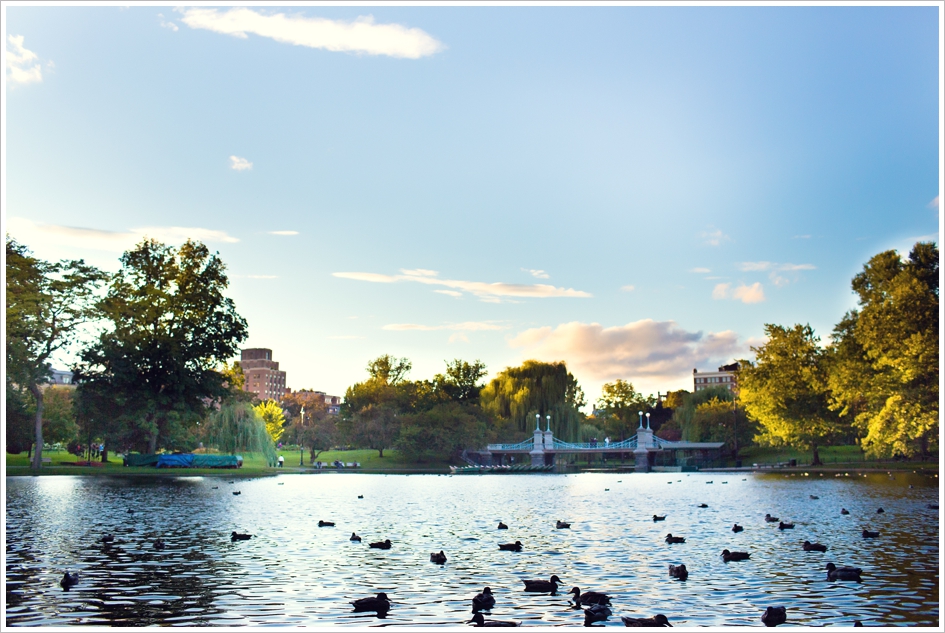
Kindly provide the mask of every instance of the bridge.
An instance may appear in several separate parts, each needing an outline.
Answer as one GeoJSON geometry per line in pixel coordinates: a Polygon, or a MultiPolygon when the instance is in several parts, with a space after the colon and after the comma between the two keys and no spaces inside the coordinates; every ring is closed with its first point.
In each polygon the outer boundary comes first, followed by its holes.
{"type": "MultiPolygon", "coordinates": [[[[671,451],[675,462],[679,451],[690,454],[698,451],[704,458],[711,451],[719,452],[724,442],[692,442],[682,441],[672,442],[655,436],[649,425],[649,413],[644,427],[642,412],[641,420],[635,436],[616,442],[597,442],[571,443],[562,441],[554,437],[550,429],[550,416],[547,416],[547,426],[543,432],[540,428],[540,416],[536,414],[536,427],[531,438],[522,442],[511,444],[488,444],[485,449],[477,451],[482,465],[504,464],[506,459],[514,460],[514,456],[529,457],[532,466],[542,466],[553,465],[558,454],[583,454],[634,453],[635,472],[647,472],[651,470],[655,457],[660,453],[671,451]]],[[[526,460],[522,459],[518,463],[522,463],[526,460]]]]}

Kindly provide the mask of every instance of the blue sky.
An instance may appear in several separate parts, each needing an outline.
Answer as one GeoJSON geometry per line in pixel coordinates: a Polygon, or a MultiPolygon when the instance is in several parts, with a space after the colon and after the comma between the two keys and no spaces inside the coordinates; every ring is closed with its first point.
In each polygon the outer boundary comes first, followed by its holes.
{"type": "Polygon", "coordinates": [[[430,378],[451,358],[482,359],[493,374],[528,358],[566,361],[593,402],[605,380],[627,379],[646,393],[692,387],[692,369],[711,370],[762,341],[764,323],[810,323],[823,338],[854,303],[849,280],[873,254],[892,247],[905,251],[918,239],[937,239],[940,231],[940,6],[884,7],[289,7],[285,8],[33,7],[4,5],[6,53],[4,229],[48,260],[75,256],[115,271],[120,253],[146,234],[174,244],[193,236],[220,253],[231,273],[230,294],[251,326],[247,346],[271,347],[292,388],[315,388],[342,396],[372,358],[385,353],[411,358],[414,378],[430,378]]]}

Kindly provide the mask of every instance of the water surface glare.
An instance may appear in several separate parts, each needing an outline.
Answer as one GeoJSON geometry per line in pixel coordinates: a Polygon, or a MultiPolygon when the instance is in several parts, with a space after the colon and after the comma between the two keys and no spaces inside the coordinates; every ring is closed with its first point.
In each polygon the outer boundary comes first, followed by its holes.
{"type": "Polygon", "coordinates": [[[789,625],[917,625],[939,626],[939,511],[927,507],[939,500],[938,478],[917,474],[846,476],[801,476],[707,473],[532,475],[373,475],[348,473],[227,479],[216,477],[7,477],[6,482],[6,625],[173,625],[332,626],[461,625],[471,618],[471,598],[490,585],[497,603],[488,618],[523,621],[523,625],[582,625],[583,613],[570,608],[566,592],[573,587],[611,594],[614,615],[603,626],[623,626],[618,616],[647,617],[663,612],[674,626],[758,626],[766,606],[786,605],[789,625]],[[394,603],[385,619],[373,613],[354,613],[349,602],[384,591],[394,603]],[[862,583],[826,581],[826,562],[863,568],[862,583]],[[561,578],[558,595],[523,593],[522,579],[548,579],[554,573],[561,578]],[[752,553],[749,561],[724,563],[719,555],[724,548],[752,553]],[[79,584],[67,592],[58,585],[65,570],[80,572],[79,584]],[[690,572],[687,582],[670,579],[667,565],[684,563],[690,572]],[[767,512],[797,527],[782,531],[762,518],[767,512]],[[802,551],[804,539],[828,545],[827,553],[802,551]],[[498,551],[498,543],[522,541],[522,552],[498,551]],[[443,566],[431,563],[429,553],[443,550],[449,559],[443,566]],[[230,542],[232,530],[256,535],[248,541],[230,542]],[[391,539],[391,550],[370,549],[367,543],[391,539]],[[667,532],[687,538],[684,544],[666,545],[667,532]],[[862,529],[879,530],[880,538],[863,539],[862,529]],[[556,520],[572,522],[571,529],[555,529],[556,520]],[[99,539],[109,532],[116,538],[106,547],[99,539]],[[351,531],[363,536],[363,543],[349,542],[351,531]],[[318,520],[333,521],[337,526],[318,528],[318,520]],[[734,522],[745,527],[741,534],[730,531],[734,522]],[[166,543],[162,551],[152,547],[156,538],[166,543]],[[496,530],[499,520],[510,529],[496,530]]]}

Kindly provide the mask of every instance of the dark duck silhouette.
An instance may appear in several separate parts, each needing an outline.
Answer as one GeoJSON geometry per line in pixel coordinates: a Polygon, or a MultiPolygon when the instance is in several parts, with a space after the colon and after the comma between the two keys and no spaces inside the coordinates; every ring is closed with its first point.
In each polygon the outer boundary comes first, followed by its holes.
{"type": "Polygon", "coordinates": [[[362,495],[358,495],[357,497],[358,499],[362,499],[365,497],[362,495]]]}
{"type": "Polygon", "coordinates": [[[849,513],[849,511],[847,509],[843,508],[841,508],[841,515],[848,515],[849,513]]]}
{"type": "Polygon", "coordinates": [[[362,540],[360,536],[359,536],[354,532],[352,532],[352,534],[349,540],[355,542],[361,542],[362,540]]]}
{"type": "Polygon", "coordinates": [[[495,605],[495,599],[492,593],[491,588],[487,586],[488,587],[484,587],[483,591],[475,596],[472,600],[472,609],[474,613],[481,611],[487,611],[492,609],[495,605]]]}
{"type": "Polygon", "coordinates": [[[552,594],[556,593],[558,583],[562,582],[557,575],[552,575],[550,580],[522,580],[525,586],[524,591],[529,592],[535,592],[544,593],[551,592],[552,594]]]}
{"type": "Polygon", "coordinates": [[[707,508],[710,506],[706,505],[708,504],[702,503],[698,506],[696,507],[703,508],[707,508]]]}
{"type": "Polygon", "coordinates": [[[927,505],[928,509],[939,509],[939,504],[930,503],[927,505]]]}
{"type": "Polygon", "coordinates": [[[876,512],[878,514],[884,513],[886,511],[881,507],[877,509],[876,512]]]}
{"type": "Polygon", "coordinates": [[[582,593],[579,587],[574,587],[567,593],[574,594],[573,602],[576,607],[592,605],[593,604],[610,604],[610,598],[607,594],[599,592],[590,592],[582,593]]]}
{"type": "Polygon", "coordinates": [[[666,515],[659,516],[659,515],[654,514],[653,516],[653,520],[654,522],[663,521],[666,519],[666,515]]]}
{"type": "Polygon", "coordinates": [[[833,563],[826,563],[827,579],[832,581],[837,580],[853,581],[860,582],[861,578],[862,569],[846,566],[842,567],[838,567],[833,563]]]}
{"type": "Polygon", "coordinates": [[[779,522],[778,530],[794,529],[795,528],[795,524],[793,523],[789,523],[779,522]]]}
{"type": "Polygon", "coordinates": [[[336,523],[327,521],[319,520],[318,523],[318,527],[334,527],[336,523]]]}
{"type": "Polygon", "coordinates": [[[761,618],[762,623],[769,627],[777,626],[786,622],[786,610],[785,606],[775,607],[768,606],[766,609],[761,618]]]}
{"type": "Polygon", "coordinates": [[[809,551],[826,552],[828,548],[824,545],[817,543],[812,543],[805,540],[802,546],[804,551],[809,551]]]}
{"type": "Polygon", "coordinates": [[[238,541],[247,540],[251,539],[253,535],[249,534],[243,534],[233,531],[231,534],[231,541],[233,542],[238,541]]]}
{"type": "Polygon", "coordinates": [[[741,526],[740,527],[737,523],[733,525],[732,530],[735,533],[741,532],[745,529],[741,526]]]}
{"type": "Polygon", "coordinates": [[[658,614],[651,618],[633,618],[626,616],[621,616],[622,621],[626,627],[672,627],[665,615],[661,614],[658,614]]]}
{"type": "Polygon", "coordinates": [[[870,531],[866,529],[865,528],[862,532],[862,537],[865,538],[878,538],[880,534],[879,531],[870,531]]]}
{"type": "Polygon", "coordinates": [[[687,580],[688,576],[688,571],[684,563],[677,566],[670,564],[669,567],[669,575],[674,578],[683,581],[687,580]]]}
{"type": "Polygon", "coordinates": [[[391,603],[386,593],[381,592],[375,597],[362,598],[351,602],[354,607],[354,612],[370,612],[385,613],[390,611],[391,603]]]}
{"type": "Polygon", "coordinates": [[[508,529],[508,527],[507,525],[500,521],[498,525],[497,529],[508,529]]]}
{"type": "Polygon", "coordinates": [[[770,523],[779,522],[779,518],[777,517],[773,517],[769,514],[765,514],[765,521],[770,523]]]}
{"type": "Polygon", "coordinates": [[[382,542],[378,542],[370,543],[370,548],[382,549],[386,550],[390,549],[392,544],[389,538],[382,542]]]}
{"type": "Polygon", "coordinates": [[[153,548],[156,550],[160,551],[164,550],[166,546],[163,540],[159,539],[158,539],[153,542],[153,548]]]}
{"type": "MultiPolygon", "coordinates": [[[[819,498],[819,496],[813,495],[809,495],[811,500],[818,500],[819,498]]],[[[771,607],[768,608],[771,609],[771,607]]]]}
{"type": "Polygon", "coordinates": [[[65,590],[69,590],[79,582],[79,576],[78,572],[71,574],[67,571],[64,575],[60,582],[60,586],[65,590]]]}
{"type": "Polygon", "coordinates": [[[669,544],[676,544],[685,543],[685,537],[674,536],[670,533],[665,537],[665,542],[669,544]]]}
{"type": "Polygon", "coordinates": [[[515,543],[499,544],[498,546],[500,550],[505,551],[509,551],[520,552],[522,549],[522,545],[520,541],[516,541],[515,543]]]}
{"type": "Polygon", "coordinates": [[[233,491],[232,494],[235,495],[240,495],[241,493],[241,491],[233,491]]]}
{"type": "Polygon", "coordinates": [[[585,619],[584,626],[589,627],[595,622],[602,622],[609,618],[612,614],[612,610],[607,606],[603,604],[594,604],[583,610],[585,619]]]}
{"type": "Polygon", "coordinates": [[[721,556],[724,562],[749,560],[750,556],[750,553],[744,552],[731,552],[727,549],[723,549],[721,556]]]}
{"type": "Polygon", "coordinates": [[[568,529],[571,527],[571,523],[562,522],[560,520],[556,522],[556,529],[568,529]]]}
{"type": "Polygon", "coordinates": [[[515,627],[520,626],[520,622],[496,620],[486,620],[482,614],[478,612],[474,614],[472,619],[467,622],[472,623],[477,627],[515,627]]]}
{"type": "Polygon", "coordinates": [[[110,544],[114,542],[115,538],[113,534],[106,534],[101,537],[100,542],[104,544],[110,544]]]}
{"type": "Polygon", "coordinates": [[[430,553],[430,561],[439,564],[444,564],[448,560],[445,554],[442,550],[438,553],[430,553]]]}

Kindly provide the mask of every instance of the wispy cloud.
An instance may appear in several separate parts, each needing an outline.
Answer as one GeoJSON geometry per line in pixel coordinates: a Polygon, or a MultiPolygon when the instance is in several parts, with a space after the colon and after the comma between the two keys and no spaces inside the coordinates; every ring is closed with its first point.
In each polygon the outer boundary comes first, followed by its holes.
{"type": "Polygon", "coordinates": [[[82,227],[75,227],[37,223],[24,218],[9,217],[7,229],[12,235],[27,244],[42,244],[115,252],[125,252],[146,237],[172,244],[180,244],[189,239],[205,242],[235,243],[240,241],[223,231],[196,227],[144,227],[121,231],[113,231],[82,227]]]}
{"type": "Polygon", "coordinates": [[[451,323],[436,325],[408,324],[389,324],[382,327],[383,330],[399,331],[435,331],[442,330],[465,331],[475,331],[498,330],[508,329],[509,326],[493,321],[485,321],[483,322],[473,322],[451,323]]]}
{"type": "Polygon", "coordinates": [[[167,28],[175,32],[179,30],[178,26],[174,22],[166,21],[163,14],[159,13],[157,15],[160,21],[160,27],[167,28]]]}
{"type": "Polygon", "coordinates": [[[457,291],[440,289],[441,290],[434,290],[434,292],[454,297],[462,297],[463,295],[462,293],[457,291]]]}
{"type": "Polygon", "coordinates": [[[745,272],[766,271],[770,270],[783,271],[813,270],[817,268],[812,264],[799,264],[785,263],[781,264],[765,261],[757,262],[742,262],[738,264],[740,270],[745,272]]]}
{"type": "Polygon", "coordinates": [[[24,35],[8,35],[6,53],[6,77],[8,82],[16,84],[24,84],[42,82],[42,70],[37,54],[23,47],[24,35]]]}
{"type": "Polygon", "coordinates": [[[530,273],[533,277],[543,279],[548,279],[549,275],[544,270],[536,269],[528,269],[522,268],[523,271],[530,273]]]}
{"type": "Polygon", "coordinates": [[[929,208],[938,210],[940,207],[940,197],[936,196],[928,205],[929,208]]]}
{"type": "Polygon", "coordinates": [[[283,236],[294,236],[299,234],[299,231],[289,230],[277,230],[267,232],[272,235],[283,236]]]}
{"type": "Polygon", "coordinates": [[[635,286],[633,285],[625,285],[620,288],[622,292],[623,291],[627,292],[631,292],[635,290],[635,286]]]}
{"type": "Polygon", "coordinates": [[[718,229],[712,229],[714,230],[704,231],[701,235],[707,245],[718,246],[727,241],[731,241],[731,238],[718,229]]]}
{"type": "Polygon", "coordinates": [[[763,302],[765,299],[763,288],[759,281],[749,286],[743,285],[733,288],[731,283],[724,283],[718,284],[713,288],[712,298],[717,300],[724,299],[728,299],[739,300],[747,304],[763,302]]]}
{"type": "Polygon", "coordinates": [[[421,269],[408,270],[403,268],[400,275],[389,275],[359,272],[341,272],[331,273],[336,277],[378,283],[412,282],[436,286],[444,286],[456,293],[467,292],[487,302],[498,302],[509,297],[539,298],[560,297],[592,297],[589,293],[579,290],[560,288],[545,284],[512,284],[497,282],[492,283],[472,281],[441,279],[436,271],[421,269]]]}
{"type": "Polygon", "coordinates": [[[231,169],[239,171],[247,170],[251,170],[253,166],[253,163],[244,158],[233,155],[232,154],[229,158],[231,162],[231,169]]]}
{"type": "Polygon", "coordinates": [[[515,348],[522,348],[524,357],[547,361],[564,361],[577,374],[592,380],[634,379],[644,377],[650,382],[684,379],[691,374],[692,368],[727,361],[739,354],[746,352],[748,348],[739,344],[737,334],[731,331],[715,333],[689,332],[681,328],[673,321],[657,321],[646,319],[619,326],[606,328],[597,323],[570,322],[553,328],[549,326],[529,329],[512,338],[508,343],[515,348]]]}
{"type": "Polygon", "coordinates": [[[396,23],[376,24],[372,15],[362,16],[350,21],[306,17],[300,14],[290,15],[283,13],[266,14],[247,8],[236,8],[225,10],[206,8],[177,9],[182,15],[181,21],[191,28],[203,29],[244,39],[250,34],[266,37],[282,43],[337,52],[345,52],[372,55],[383,55],[400,58],[416,59],[434,54],[445,48],[443,44],[419,28],[410,28],[396,23]]]}
{"type": "Polygon", "coordinates": [[[689,272],[702,274],[706,274],[711,272],[711,270],[707,268],[701,267],[697,267],[696,268],[692,268],[689,272]]]}

